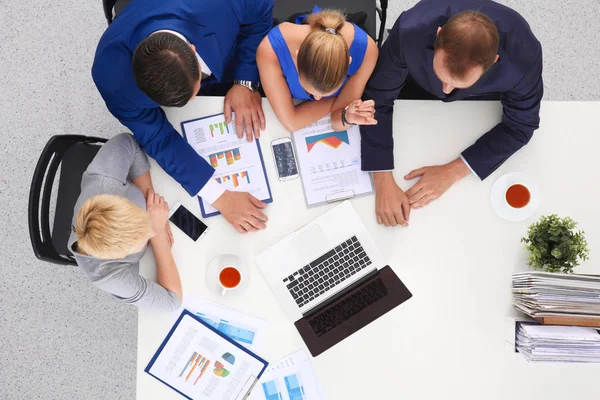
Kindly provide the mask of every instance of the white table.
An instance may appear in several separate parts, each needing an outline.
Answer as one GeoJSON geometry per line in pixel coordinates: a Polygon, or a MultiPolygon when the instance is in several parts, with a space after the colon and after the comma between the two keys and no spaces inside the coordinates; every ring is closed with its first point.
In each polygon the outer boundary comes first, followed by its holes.
{"type": "MultiPolygon", "coordinates": [[[[413,298],[312,361],[328,399],[535,399],[600,398],[600,365],[531,364],[505,346],[505,317],[512,314],[510,286],[512,272],[526,270],[526,254],[520,241],[529,224],[543,215],[554,213],[573,217],[586,232],[592,259],[576,269],[580,273],[600,273],[600,168],[596,161],[600,147],[600,103],[568,102],[545,102],[542,107],[542,125],[528,145],[510,159],[484,182],[470,176],[454,186],[440,199],[423,209],[412,212],[410,228],[386,228],[376,224],[373,195],[351,201],[389,263],[413,294],[413,298]],[[542,203],[535,217],[519,223],[505,222],[494,213],[489,203],[490,188],[497,177],[509,171],[523,171],[535,178],[541,187],[542,203]]],[[[241,236],[220,217],[207,219],[212,231],[199,243],[193,243],[176,229],[173,252],[180,272],[184,293],[198,295],[266,319],[270,323],[265,345],[258,353],[272,363],[304,346],[303,341],[280,307],[253,261],[256,254],[330,208],[331,205],[306,209],[300,180],[281,182],[277,180],[270,148],[270,140],[287,134],[264,99],[267,128],[261,143],[274,199],[267,211],[270,221],[266,231],[241,236]],[[208,293],[205,283],[205,267],[212,257],[233,250],[250,263],[251,283],[244,298],[224,298],[208,293]]],[[[501,106],[495,102],[464,102],[449,104],[438,102],[398,101],[395,107],[396,167],[395,174],[404,190],[410,186],[401,177],[416,167],[448,162],[501,119],[501,106]]],[[[137,399],[179,399],[179,395],[142,371],[174,322],[171,314],[139,310],[137,399]]],[[[222,112],[221,98],[198,98],[182,109],[167,109],[169,119],[178,130],[181,121],[222,112]]],[[[153,163],[152,174],[155,187],[170,203],[178,201],[200,216],[198,203],[153,163]]],[[[153,278],[155,265],[150,253],[141,266],[144,274],[153,278]]]]}

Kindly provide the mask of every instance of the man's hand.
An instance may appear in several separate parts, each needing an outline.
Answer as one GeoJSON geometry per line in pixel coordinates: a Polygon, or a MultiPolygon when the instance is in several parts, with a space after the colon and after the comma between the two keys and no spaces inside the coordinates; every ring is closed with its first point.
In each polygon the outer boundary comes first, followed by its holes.
{"type": "Polygon", "coordinates": [[[420,176],[421,179],[405,193],[409,196],[410,207],[416,209],[421,208],[427,205],[432,201],[437,199],[443,194],[455,183],[470,174],[470,170],[462,159],[458,158],[450,163],[439,166],[430,166],[411,171],[404,179],[410,180],[420,176]]]}
{"type": "Polygon", "coordinates": [[[238,232],[243,233],[265,229],[268,218],[261,210],[268,206],[247,192],[241,192],[225,191],[212,205],[218,209],[225,218],[238,232]]]}
{"type": "Polygon", "coordinates": [[[409,219],[410,209],[408,197],[397,184],[394,179],[392,172],[375,172],[373,174],[376,192],[376,213],[378,223],[387,226],[394,226],[401,225],[407,228],[409,219]]]}
{"type": "Polygon", "coordinates": [[[350,123],[360,125],[376,125],[378,121],[374,118],[375,112],[375,104],[373,100],[368,100],[363,102],[362,100],[354,100],[348,107],[346,113],[346,120],[350,123]]]}
{"type": "Polygon", "coordinates": [[[154,235],[159,235],[165,233],[168,226],[168,213],[169,215],[168,203],[164,201],[164,198],[150,189],[147,196],[147,211],[150,217],[152,229],[154,235]]]}
{"type": "Polygon", "coordinates": [[[251,142],[253,137],[260,138],[260,129],[264,130],[266,127],[265,117],[262,108],[261,96],[259,92],[253,92],[249,89],[241,85],[234,84],[225,96],[224,107],[225,122],[229,124],[232,118],[232,110],[236,115],[236,129],[238,138],[242,138],[244,129],[245,129],[248,141],[251,142]]]}

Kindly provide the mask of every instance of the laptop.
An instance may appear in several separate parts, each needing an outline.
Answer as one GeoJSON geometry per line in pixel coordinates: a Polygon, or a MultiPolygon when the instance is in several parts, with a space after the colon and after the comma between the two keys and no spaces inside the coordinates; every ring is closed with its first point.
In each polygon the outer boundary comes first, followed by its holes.
{"type": "Polygon", "coordinates": [[[285,311],[292,320],[312,355],[317,356],[412,297],[410,292],[389,266],[385,265],[382,256],[350,202],[346,200],[256,256],[256,262],[285,311]]]}

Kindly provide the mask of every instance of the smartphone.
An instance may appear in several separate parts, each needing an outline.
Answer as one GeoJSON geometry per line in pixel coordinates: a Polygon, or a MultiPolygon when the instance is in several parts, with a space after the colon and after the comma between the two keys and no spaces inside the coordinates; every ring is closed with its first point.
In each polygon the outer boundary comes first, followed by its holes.
{"type": "Polygon", "coordinates": [[[271,145],[274,157],[279,180],[284,181],[294,179],[299,176],[294,149],[290,138],[280,138],[273,141],[271,145]]]}
{"type": "Polygon", "coordinates": [[[204,236],[209,231],[209,227],[205,224],[182,205],[178,203],[172,207],[169,213],[169,221],[170,221],[194,241],[196,241],[204,236]]]}

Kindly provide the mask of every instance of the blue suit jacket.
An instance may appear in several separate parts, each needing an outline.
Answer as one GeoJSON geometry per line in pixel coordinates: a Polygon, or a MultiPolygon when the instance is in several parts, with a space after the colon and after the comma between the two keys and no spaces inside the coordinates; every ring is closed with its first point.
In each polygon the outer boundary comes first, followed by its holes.
{"type": "Polygon", "coordinates": [[[502,92],[503,121],[485,134],[461,154],[481,179],[485,179],[508,158],[528,142],[539,125],[540,102],[543,94],[542,71],[542,49],[526,21],[516,12],[507,7],[488,0],[422,0],[413,8],[401,14],[381,49],[377,65],[367,85],[364,98],[375,99],[377,126],[361,126],[362,140],[362,170],[389,170],[394,168],[392,127],[393,101],[397,98],[409,74],[423,88],[446,102],[464,99],[470,96],[502,92]],[[474,10],[482,12],[494,21],[499,31],[500,39],[498,54],[500,59],[469,89],[456,89],[449,95],[443,94],[442,85],[433,70],[433,48],[438,27],[442,27],[450,17],[464,10],[474,10]]]}
{"type": "Polygon", "coordinates": [[[258,82],[259,78],[255,55],[257,47],[272,26],[272,14],[273,0],[133,0],[108,28],[99,42],[92,70],[93,79],[109,110],[120,122],[130,129],[141,146],[159,165],[185,188],[190,195],[196,195],[211,177],[215,170],[197,154],[167,120],[161,108],[136,86],[132,70],[132,55],[138,44],[153,32],[165,29],[176,31],[187,38],[214,74],[208,81],[203,81],[202,85],[218,82],[231,82],[236,79],[258,82]]]}

